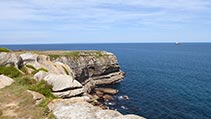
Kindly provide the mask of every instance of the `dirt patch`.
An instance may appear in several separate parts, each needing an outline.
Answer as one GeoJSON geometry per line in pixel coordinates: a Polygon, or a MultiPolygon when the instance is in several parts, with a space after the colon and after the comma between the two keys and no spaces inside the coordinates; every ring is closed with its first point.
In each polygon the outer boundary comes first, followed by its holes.
{"type": "Polygon", "coordinates": [[[24,87],[20,86],[19,86],[14,83],[10,86],[0,90],[0,119],[45,119],[49,116],[47,115],[46,114],[46,108],[42,107],[36,106],[31,94],[28,93],[24,87]]]}

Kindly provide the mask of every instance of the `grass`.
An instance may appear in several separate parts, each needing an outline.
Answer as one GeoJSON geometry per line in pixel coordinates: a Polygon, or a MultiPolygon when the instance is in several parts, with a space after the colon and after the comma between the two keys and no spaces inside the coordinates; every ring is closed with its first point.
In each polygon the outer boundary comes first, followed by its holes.
{"type": "Polygon", "coordinates": [[[57,54],[53,53],[54,54],[48,54],[48,55],[52,61],[53,58],[54,59],[56,59],[62,56],[71,57],[76,57],[80,56],[80,52],[78,51],[72,51],[70,52],[65,52],[57,54]]]}
{"type": "Polygon", "coordinates": [[[64,55],[66,56],[73,57],[77,57],[81,54],[80,53],[79,51],[73,51],[71,52],[65,52],[64,55]]]}
{"type": "MultiPolygon", "coordinates": [[[[17,107],[13,108],[9,111],[7,112],[13,112],[17,114],[16,117],[5,116],[3,113],[11,108],[5,107],[1,108],[0,111],[0,119],[17,118],[27,118],[38,119],[36,118],[43,119],[47,119],[45,118],[51,119],[55,119],[54,115],[50,112],[45,110],[49,109],[48,108],[47,106],[49,102],[56,98],[52,93],[52,86],[47,84],[47,82],[43,80],[39,82],[37,82],[33,79],[32,75],[23,75],[13,66],[0,66],[0,74],[3,74],[10,77],[14,79],[15,81],[12,85],[0,90],[0,105],[3,106],[11,103],[16,102],[18,103],[17,107]],[[42,94],[46,97],[38,106],[35,106],[34,100],[32,98],[31,94],[30,94],[25,90],[30,90],[35,91],[42,94]]],[[[42,70],[47,72],[47,70],[43,68],[34,71],[38,71],[42,70]]],[[[13,116],[15,115],[10,115],[13,116]]]]}
{"type": "Polygon", "coordinates": [[[6,48],[0,48],[0,52],[10,52],[10,50],[6,48]]]}
{"type": "Polygon", "coordinates": [[[5,119],[20,118],[43,119],[55,119],[54,115],[48,110],[47,106],[36,106],[31,94],[26,91],[30,87],[31,83],[32,85],[36,85],[36,83],[30,81],[30,77],[27,77],[27,79],[24,75],[24,77],[21,77],[15,78],[16,82],[12,84],[12,85],[0,90],[0,97],[1,113],[4,114],[4,112],[12,112],[12,115],[1,115],[0,113],[0,119],[5,119]],[[11,108],[6,106],[9,105],[15,105],[11,108]],[[15,118],[14,116],[15,113],[15,118]]]}
{"type": "Polygon", "coordinates": [[[13,66],[0,66],[0,74],[3,74],[12,78],[18,77],[22,75],[21,74],[18,70],[19,69],[17,69],[13,66]]]}
{"type": "Polygon", "coordinates": [[[49,56],[51,60],[54,59],[56,59],[60,57],[60,55],[52,54],[47,55],[49,56]]]}
{"type": "Polygon", "coordinates": [[[19,69],[26,74],[28,74],[28,72],[26,66],[23,66],[19,69]]]}
{"type": "MultiPolygon", "coordinates": [[[[102,51],[96,51],[95,53],[95,57],[98,58],[102,57],[103,56],[102,51]]],[[[104,53],[104,55],[105,55],[105,54],[104,53]]]]}
{"type": "Polygon", "coordinates": [[[69,75],[69,73],[67,69],[63,66],[62,67],[67,75],[69,75]]]}
{"type": "Polygon", "coordinates": [[[29,87],[29,90],[35,91],[42,94],[46,97],[39,105],[42,107],[46,107],[50,101],[51,101],[56,98],[58,98],[52,94],[52,89],[51,91],[52,87],[52,86],[48,84],[47,83],[47,82],[43,80],[39,82],[38,82],[35,84],[29,87]]]}
{"type": "MultiPolygon", "coordinates": [[[[52,85],[49,85],[46,81],[42,80],[38,82],[37,82],[29,75],[27,75],[25,76],[14,78],[15,80],[15,84],[26,88],[26,89],[34,91],[44,95],[45,96],[47,100],[45,100],[45,104],[47,103],[53,99],[57,98],[52,94],[52,85]]],[[[45,106],[47,105],[43,105],[45,106]]]]}
{"type": "Polygon", "coordinates": [[[32,70],[36,70],[36,68],[32,65],[26,65],[26,67],[32,69],[32,70]]]}
{"type": "Polygon", "coordinates": [[[48,70],[44,68],[41,68],[37,69],[33,71],[32,70],[32,74],[35,74],[40,71],[48,72],[48,70]]]}
{"type": "MultiPolygon", "coordinates": [[[[43,71],[48,72],[48,70],[44,68],[42,68],[36,69],[34,66],[30,65],[26,65],[26,67],[32,69],[33,71],[32,70],[31,74],[35,74],[40,71],[43,71]]],[[[26,73],[27,71],[27,69],[23,67],[22,66],[21,71],[22,71],[26,73]]]]}

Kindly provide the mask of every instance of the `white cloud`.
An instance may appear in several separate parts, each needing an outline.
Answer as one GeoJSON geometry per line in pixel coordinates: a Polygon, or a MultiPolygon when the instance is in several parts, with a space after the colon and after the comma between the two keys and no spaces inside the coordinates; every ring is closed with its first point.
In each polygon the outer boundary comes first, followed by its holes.
{"type": "MultiPolygon", "coordinates": [[[[119,26],[127,24],[127,27],[139,26],[144,25],[154,25],[158,24],[160,25],[184,23],[188,23],[191,21],[196,21],[201,18],[201,14],[210,10],[211,2],[208,0],[143,0],[79,0],[26,0],[0,0],[0,29],[2,30],[6,29],[15,30],[34,30],[65,30],[69,28],[82,29],[107,29],[111,28],[115,26],[119,26]]],[[[210,20],[209,18],[205,20],[205,22],[210,20]]]]}

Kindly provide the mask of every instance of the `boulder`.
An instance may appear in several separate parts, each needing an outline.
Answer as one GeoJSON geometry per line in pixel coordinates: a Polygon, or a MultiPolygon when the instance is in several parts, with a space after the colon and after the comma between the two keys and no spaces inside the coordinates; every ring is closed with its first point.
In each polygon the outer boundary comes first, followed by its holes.
{"type": "Polygon", "coordinates": [[[61,91],[69,89],[81,88],[82,86],[82,84],[81,84],[71,76],[69,75],[60,75],[52,74],[48,74],[44,79],[46,82],[47,80],[47,83],[53,86],[52,90],[55,91],[61,91]]]}
{"type": "Polygon", "coordinates": [[[28,90],[26,91],[28,92],[32,95],[36,105],[40,104],[45,98],[45,96],[37,92],[28,90]]]}
{"type": "Polygon", "coordinates": [[[17,68],[21,65],[22,61],[20,57],[19,59],[19,56],[13,53],[0,52],[0,66],[7,65],[11,65],[16,67],[17,68]]]}
{"type": "Polygon", "coordinates": [[[53,113],[57,119],[144,119],[144,118],[139,116],[133,115],[123,115],[117,111],[113,110],[104,110],[99,107],[95,106],[92,105],[88,103],[82,98],[77,98],[73,99],[72,98],[68,99],[57,99],[52,101],[48,106],[49,108],[53,113]]]}
{"type": "Polygon", "coordinates": [[[76,88],[78,89],[73,89],[65,91],[59,92],[53,92],[54,95],[61,98],[67,98],[76,96],[81,95],[84,93],[83,88],[76,88]]]}
{"type": "Polygon", "coordinates": [[[32,61],[37,62],[37,59],[38,55],[37,54],[27,53],[23,53],[25,54],[21,54],[20,56],[24,63],[25,62],[34,62],[32,61]]]}
{"type": "Polygon", "coordinates": [[[14,81],[12,78],[2,75],[0,75],[0,89],[1,89],[12,84],[14,81]]]}
{"type": "Polygon", "coordinates": [[[48,74],[48,73],[44,71],[40,71],[38,72],[34,75],[34,79],[37,81],[40,81],[44,79],[48,74]]]}
{"type": "Polygon", "coordinates": [[[104,95],[103,97],[104,101],[109,101],[113,100],[113,97],[110,95],[104,95]]]}
{"type": "Polygon", "coordinates": [[[127,115],[124,115],[113,118],[114,119],[146,119],[146,118],[135,115],[131,114],[127,115]]]}
{"type": "Polygon", "coordinates": [[[107,88],[95,88],[95,91],[100,91],[106,94],[109,94],[114,95],[118,93],[118,90],[117,89],[107,88]]]}

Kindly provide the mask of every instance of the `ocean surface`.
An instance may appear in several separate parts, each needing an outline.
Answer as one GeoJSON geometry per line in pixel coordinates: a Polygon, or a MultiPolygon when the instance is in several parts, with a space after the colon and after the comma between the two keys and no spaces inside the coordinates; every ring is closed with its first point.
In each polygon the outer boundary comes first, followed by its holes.
{"type": "Polygon", "coordinates": [[[122,70],[126,72],[126,77],[121,83],[110,86],[117,88],[120,92],[115,98],[115,102],[108,102],[107,105],[118,110],[122,113],[127,114],[131,113],[143,116],[149,119],[211,119],[211,43],[185,43],[180,45],[176,45],[173,43],[139,43],[129,44],[65,44],[43,45],[14,45],[0,46],[1,47],[5,47],[16,50],[20,49],[31,50],[105,50],[114,53],[117,57],[122,70]],[[120,97],[126,94],[130,100],[125,100],[120,97]]]}

